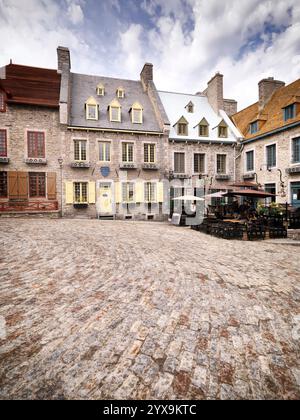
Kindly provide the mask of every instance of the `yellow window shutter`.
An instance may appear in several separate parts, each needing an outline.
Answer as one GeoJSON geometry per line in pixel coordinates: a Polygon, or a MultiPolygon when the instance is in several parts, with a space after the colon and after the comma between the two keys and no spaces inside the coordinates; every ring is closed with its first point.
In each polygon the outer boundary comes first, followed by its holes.
{"type": "Polygon", "coordinates": [[[163,182],[158,182],[157,185],[157,202],[161,203],[164,202],[164,186],[163,182]]]}
{"type": "Polygon", "coordinates": [[[121,203],[122,201],[122,189],[121,191],[122,184],[119,182],[115,182],[114,186],[115,190],[115,202],[117,203],[121,203]]]}
{"type": "Polygon", "coordinates": [[[88,193],[89,197],[89,204],[95,204],[96,200],[96,186],[94,181],[90,181],[92,182],[89,182],[89,189],[88,193]]]}
{"type": "Polygon", "coordinates": [[[144,183],[140,181],[137,181],[135,186],[135,190],[136,196],[135,194],[136,199],[134,200],[138,203],[141,203],[145,201],[144,198],[144,183]]]}
{"type": "Polygon", "coordinates": [[[73,204],[73,182],[69,181],[68,181],[66,182],[65,183],[65,198],[66,204],[73,204]]]}

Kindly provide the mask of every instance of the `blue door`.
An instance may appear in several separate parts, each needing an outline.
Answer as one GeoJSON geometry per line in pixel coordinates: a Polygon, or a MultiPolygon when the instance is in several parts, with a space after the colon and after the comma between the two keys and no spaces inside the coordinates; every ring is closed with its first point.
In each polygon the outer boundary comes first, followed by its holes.
{"type": "Polygon", "coordinates": [[[295,183],[291,183],[291,198],[292,206],[296,207],[300,207],[300,182],[293,182],[295,183]]]}

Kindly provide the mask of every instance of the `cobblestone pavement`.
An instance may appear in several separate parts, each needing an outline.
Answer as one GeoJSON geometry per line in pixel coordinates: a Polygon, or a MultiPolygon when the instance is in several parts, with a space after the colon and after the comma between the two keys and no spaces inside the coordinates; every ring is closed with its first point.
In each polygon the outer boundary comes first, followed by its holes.
{"type": "Polygon", "coordinates": [[[159,223],[98,221],[94,220],[6,220],[0,220],[0,398],[69,399],[79,398],[146,399],[187,399],[300,398],[300,278],[299,249],[295,247],[256,242],[225,241],[190,230],[159,223]]]}

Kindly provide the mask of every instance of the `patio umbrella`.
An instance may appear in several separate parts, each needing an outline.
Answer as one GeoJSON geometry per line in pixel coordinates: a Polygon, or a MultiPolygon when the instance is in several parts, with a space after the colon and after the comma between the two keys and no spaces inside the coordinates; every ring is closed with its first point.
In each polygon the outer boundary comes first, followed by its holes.
{"type": "Polygon", "coordinates": [[[232,184],[231,184],[228,186],[240,188],[243,187],[254,188],[258,189],[259,187],[260,186],[256,183],[248,181],[243,181],[245,182],[236,182],[232,184]]]}
{"type": "Polygon", "coordinates": [[[183,195],[185,196],[181,196],[179,197],[173,198],[173,200],[190,201],[204,201],[204,198],[201,198],[196,196],[188,195],[183,195]]]}
{"type": "Polygon", "coordinates": [[[204,198],[223,198],[226,193],[223,191],[219,191],[217,192],[205,195],[204,198]]]}
{"type": "Polygon", "coordinates": [[[269,193],[263,190],[259,190],[243,189],[245,190],[240,190],[228,192],[226,195],[227,196],[241,196],[255,198],[265,198],[272,197],[276,196],[276,195],[269,193]]]}

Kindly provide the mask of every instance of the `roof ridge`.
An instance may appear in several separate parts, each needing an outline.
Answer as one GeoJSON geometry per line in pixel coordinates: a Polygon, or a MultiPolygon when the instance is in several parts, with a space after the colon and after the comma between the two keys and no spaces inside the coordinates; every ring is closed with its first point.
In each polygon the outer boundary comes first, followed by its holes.
{"type": "Polygon", "coordinates": [[[160,90],[158,88],[158,93],[166,93],[180,95],[186,96],[199,97],[205,97],[206,99],[206,95],[203,94],[203,95],[192,94],[188,93],[176,92],[160,90]]]}
{"type": "Polygon", "coordinates": [[[79,76],[92,77],[96,77],[102,79],[106,79],[122,81],[129,82],[141,83],[141,81],[140,80],[126,79],[114,77],[104,76],[96,75],[92,75],[80,73],[77,73],[71,72],[71,75],[79,76]]]}

